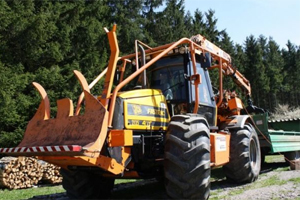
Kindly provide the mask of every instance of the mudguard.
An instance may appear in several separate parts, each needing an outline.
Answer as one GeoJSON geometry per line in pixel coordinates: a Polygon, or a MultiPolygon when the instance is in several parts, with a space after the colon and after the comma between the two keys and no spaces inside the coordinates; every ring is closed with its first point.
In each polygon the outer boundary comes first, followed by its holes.
{"type": "Polygon", "coordinates": [[[251,117],[248,115],[234,115],[229,117],[228,117],[225,122],[221,124],[220,129],[223,130],[227,129],[229,130],[231,129],[244,128],[244,126],[247,120],[249,120],[251,124],[251,117]]]}

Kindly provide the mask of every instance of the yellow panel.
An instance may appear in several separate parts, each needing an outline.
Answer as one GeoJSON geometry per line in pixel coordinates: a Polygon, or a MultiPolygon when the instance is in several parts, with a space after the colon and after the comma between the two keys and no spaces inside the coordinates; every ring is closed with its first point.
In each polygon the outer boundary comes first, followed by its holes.
{"type": "Polygon", "coordinates": [[[124,103],[124,115],[125,125],[126,129],[151,130],[160,130],[158,129],[166,130],[170,119],[169,113],[167,108],[167,104],[165,98],[162,94],[160,90],[144,89],[146,90],[136,90],[135,93],[128,92],[126,95],[119,95],[125,98],[124,103]],[[128,95],[129,93],[134,96],[128,95]]]}
{"type": "Polygon", "coordinates": [[[124,98],[132,98],[146,96],[160,95],[162,94],[161,90],[155,89],[136,89],[138,90],[133,90],[124,92],[120,92],[118,95],[119,97],[124,98]]]}

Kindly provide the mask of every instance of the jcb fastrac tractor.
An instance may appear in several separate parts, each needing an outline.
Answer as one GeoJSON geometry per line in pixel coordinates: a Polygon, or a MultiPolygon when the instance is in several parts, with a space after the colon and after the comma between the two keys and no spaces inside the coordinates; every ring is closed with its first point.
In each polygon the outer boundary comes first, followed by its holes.
{"type": "Polygon", "coordinates": [[[211,167],[222,166],[228,179],[238,182],[251,182],[257,179],[260,171],[261,161],[260,146],[257,133],[248,114],[242,115],[247,110],[235,92],[223,90],[223,76],[230,76],[241,89],[248,99],[249,108],[256,109],[251,103],[251,90],[249,81],[232,66],[231,57],[226,53],[200,35],[196,35],[191,38],[183,38],[173,43],[153,48],[139,41],[135,43],[135,53],[119,57],[119,50],[116,34],[116,24],[111,31],[105,30],[108,36],[111,52],[108,66],[90,85],[79,71],[74,71],[83,89],[83,93],[79,98],[75,110],[71,99],[66,98],[57,101],[57,113],[56,118],[50,118],[50,106],[46,91],[37,83],[32,83],[40,93],[42,100],[36,113],[29,123],[21,143],[15,148],[0,148],[1,153],[18,156],[36,156],[40,159],[62,167],[63,185],[71,199],[88,199],[107,198],[113,188],[115,179],[126,178],[143,178],[164,177],[166,192],[171,198],[186,199],[205,199],[209,198],[211,167]],[[103,77],[105,77],[102,94],[96,97],[90,93],[90,89],[103,77]],[[211,80],[209,74],[211,70],[218,72],[217,80],[211,80]],[[219,88],[212,87],[213,82],[219,88]],[[80,111],[81,105],[85,110],[80,111]]]}

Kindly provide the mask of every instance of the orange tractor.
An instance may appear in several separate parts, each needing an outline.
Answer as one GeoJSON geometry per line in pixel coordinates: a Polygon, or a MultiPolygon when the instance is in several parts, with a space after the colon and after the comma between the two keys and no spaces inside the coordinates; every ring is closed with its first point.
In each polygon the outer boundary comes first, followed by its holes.
{"type": "Polygon", "coordinates": [[[248,98],[251,108],[256,109],[251,104],[251,90],[249,81],[232,66],[230,56],[225,52],[200,35],[196,35],[191,38],[183,38],[173,43],[153,48],[139,41],[135,43],[136,53],[119,57],[119,50],[116,34],[116,24],[111,31],[106,30],[110,44],[111,54],[108,66],[90,85],[79,71],[74,71],[83,89],[83,94],[79,97],[75,111],[72,100],[66,98],[57,101],[57,113],[56,118],[50,118],[50,106],[47,94],[43,87],[37,83],[33,83],[41,95],[42,100],[36,113],[29,123],[21,143],[16,148],[1,148],[0,153],[18,156],[36,156],[40,159],[62,167],[63,185],[69,198],[87,199],[104,198],[108,197],[114,185],[114,179],[164,177],[166,192],[171,198],[190,199],[208,199],[210,189],[210,172],[213,167],[222,166],[227,178],[237,182],[251,182],[257,179],[260,171],[261,156],[258,136],[253,126],[250,116],[241,114],[245,109],[241,101],[234,92],[224,91],[223,86],[223,76],[230,76],[248,98]],[[105,75],[105,80],[102,94],[96,97],[90,93],[90,89],[105,75]],[[216,70],[219,75],[217,81],[218,88],[213,88],[209,74],[210,70],[216,70]]]}

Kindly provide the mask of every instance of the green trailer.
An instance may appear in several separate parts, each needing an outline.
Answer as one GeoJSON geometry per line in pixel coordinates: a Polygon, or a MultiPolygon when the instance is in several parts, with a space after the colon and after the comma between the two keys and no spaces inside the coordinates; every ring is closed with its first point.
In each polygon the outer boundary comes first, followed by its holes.
{"type": "Polygon", "coordinates": [[[262,158],[263,162],[265,155],[282,154],[290,161],[299,160],[300,158],[300,118],[285,119],[279,120],[269,120],[268,113],[263,114],[255,115],[254,114],[253,119],[256,126],[256,130],[259,136],[262,158]]]}

